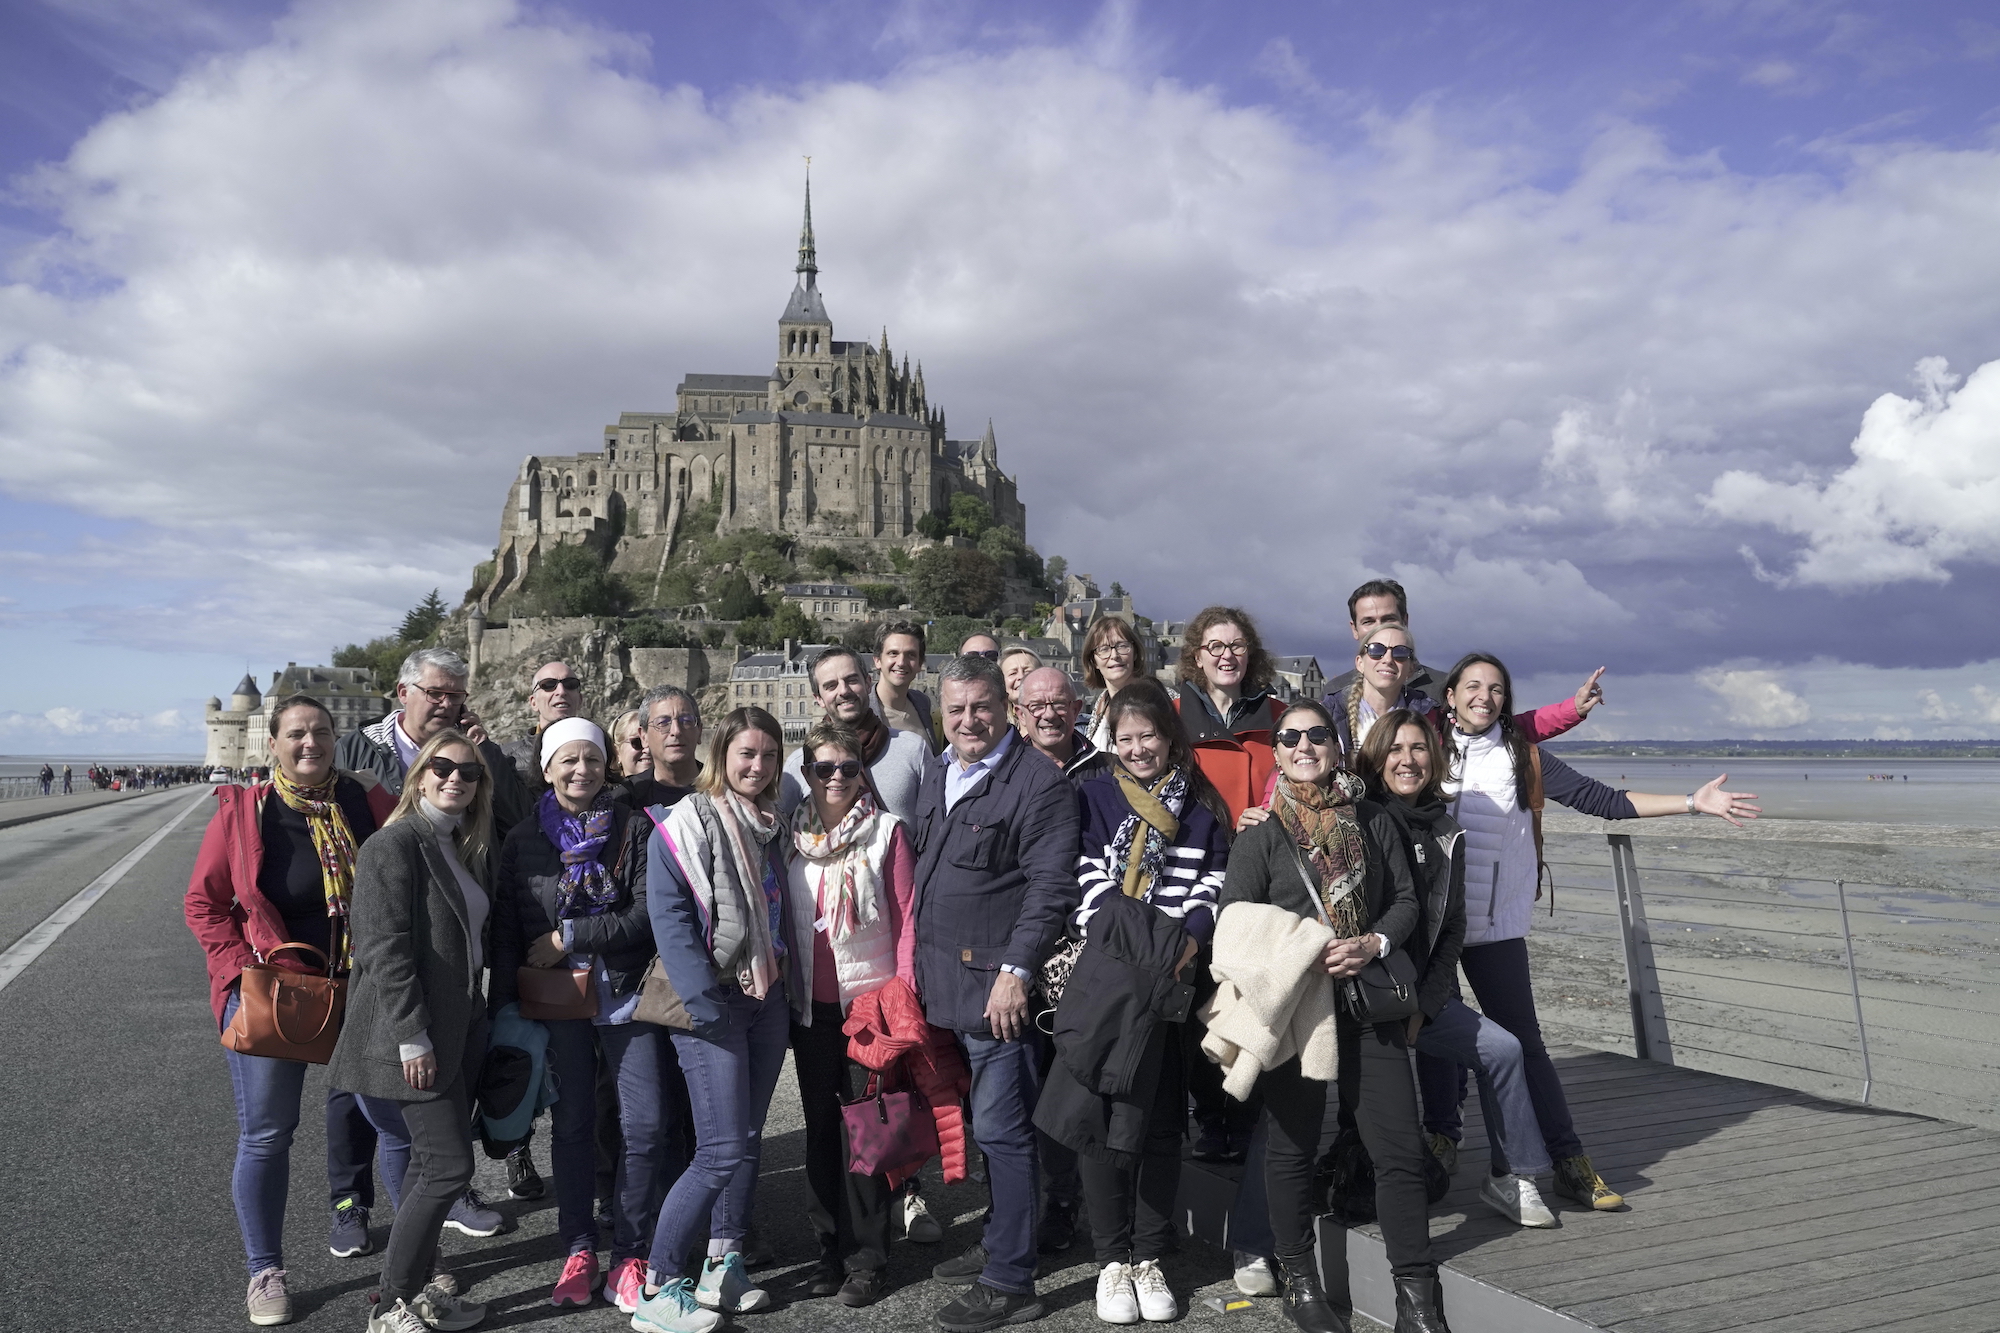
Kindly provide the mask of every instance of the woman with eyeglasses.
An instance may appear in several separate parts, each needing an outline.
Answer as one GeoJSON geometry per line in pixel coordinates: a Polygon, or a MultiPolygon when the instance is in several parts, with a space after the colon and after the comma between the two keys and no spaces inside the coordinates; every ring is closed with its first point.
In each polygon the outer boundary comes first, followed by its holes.
{"type": "MultiPolygon", "coordinates": [[[[1313,985],[1334,986],[1408,942],[1420,919],[1417,892],[1399,830],[1383,808],[1365,799],[1360,779],[1340,766],[1333,716],[1318,702],[1299,701],[1284,712],[1274,738],[1279,777],[1272,790],[1269,817],[1248,825],[1233,845],[1221,897],[1221,932],[1230,931],[1230,912],[1237,904],[1268,904],[1328,927],[1332,937],[1309,967],[1329,980],[1313,985]]],[[[1342,1003],[1334,1017],[1340,1069],[1356,1068],[1358,1124],[1375,1166],[1377,1211],[1396,1289],[1396,1333],[1447,1333],[1437,1295],[1437,1269],[1430,1246],[1417,1101],[1409,1073],[1406,1023],[1381,1023],[1366,1029],[1342,1003]]],[[[1347,1333],[1324,1289],[1314,1256],[1315,1176],[1330,1084],[1307,1074],[1297,1055],[1257,1079],[1264,1104],[1264,1184],[1285,1312],[1296,1326],[1312,1333],[1347,1333]]]]}
{"type": "Polygon", "coordinates": [[[903,821],[878,804],[861,757],[866,746],[853,728],[829,718],[816,723],[803,742],[803,768],[809,792],[791,818],[790,892],[813,916],[811,947],[798,952],[810,1005],[809,1021],[792,1023],[790,1038],[806,1131],[805,1168],[811,1199],[808,1213],[821,1250],[808,1290],[815,1296],[835,1296],[848,1307],[870,1306],[884,1294],[890,1239],[892,1190],[886,1176],[851,1174],[841,1104],[859,1094],[866,1071],[850,1062],[844,1024],[852,1001],[899,978],[915,992],[913,909],[915,877],[914,849],[903,821]]]}
{"type": "MultiPolygon", "coordinates": [[[[1737,824],[1760,814],[1753,794],[1721,791],[1726,774],[1683,796],[1622,792],[1588,778],[1533,744],[1508,711],[1513,694],[1510,674],[1498,658],[1477,651],[1460,659],[1445,681],[1444,702],[1452,722],[1444,733],[1445,799],[1466,836],[1465,892],[1467,928],[1460,964],[1484,1015],[1508,1030],[1522,1045],[1530,1094],[1553,1168],[1555,1193],[1592,1209],[1614,1210],[1624,1202],[1595,1171],[1576,1134],[1556,1070],[1543,1042],[1531,987],[1526,939],[1540,887],[1542,852],[1540,812],[1545,797],[1596,818],[1617,819],[1708,813],[1737,824]]],[[[1460,1068],[1424,1055],[1419,1060],[1428,1126],[1455,1139],[1460,1068]]]]}
{"type": "Polygon", "coordinates": [[[1084,679],[1086,686],[1099,691],[1084,729],[1095,746],[1109,754],[1112,748],[1109,715],[1110,704],[1120,690],[1135,680],[1150,678],[1143,646],[1134,627],[1122,619],[1106,616],[1090,625],[1083,647],[1084,679]]]}
{"type": "Polygon", "coordinates": [[[357,861],[351,918],[354,962],[343,1026],[328,1072],[328,1083],[363,1097],[396,1103],[412,1147],[412,1159],[384,1256],[378,1303],[368,1333],[410,1333],[471,1328],[485,1317],[485,1307],[462,1300],[454,1285],[432,1281],[440,1232],[453,1205],[470,1183],[474,1169],[471,1112],[486,1049],[487,1025],[484,976],[489,950],[493,776],[466,735],[447,727],[429,738],[410,767],[403,793],[381,832],[363,844],[357,861]]]}
{"type": "Polygon", "coordinates": [[[562,1093],[551,1110],[558,1234],[567,1247],[567,1258],[550,1300],[557,1306],[590,1304],[598,1282],[596,1196],[599,1074],[614,1084],[623,1143],[616,1170],[613,1237],[605,1298],[628,1314],[635,1310],[664,1181],[679,1170],[668,1151],[679,1144],[678,1108],[667,1092],[667,1068],[675,1062],[665,1029],[635,1019],[641,983],[655,952],[647,903],[644,849],[652,824],[614,796],[605,783],[606,738],[593,722],[572,717],[551,723],[540,734],[544,790],[533,819],[512,830],[503,845],[496,891],[490,1007],[495,1011],[518,998],[523,969],[550,969],[581,978],[595,1014],[548,1021],[549,1063],[562,1093]]]}
{"type": "MultiPolygon", "coordinates": [[[[185,896],[184,917],[206,953],[211,1002],[220,1030],[229,1027],[240,1005],[239,985],[244,966],[260,960],[288,969],[319,970],[311,955],[281,947],[301,943],[321,952],[333,976],[349,971],[349,918],[358,849],[391,814],[395,799],[372,775],[341,772],[334,765],[335,727],[331,713],[317,698],[297,693],[274,703],[268,720],[274,769],[271,784],[217,787],[217,809],[208,826],[185,896]]],[[[239,1133],[231,1190],[250,1271],[246,1310],[253,1325],[276,1325],[292,1320],[282,1244],[289,1179],[289,1153],[300,1115],[307,1065],[301,1062],[224,1051],[235,1095],[239,1133]]],[[[354,1105],[351,1095],[328,1090],[330,1137],[348,1131],[351,1119],[331,1104],[354,1105]]],[[[361,1214],[358,1245],[368,1245],[364,1205],[344,1197],[335,1201],[335,1224],[343,1222],[341,1206],[361,1214]]],[[[345,1156],[365,1164],[374,1152],[373,1134],[346,1145],[345,1156]]],[[[353,1253],[357,1240],[335,1240],[353,1253]]]]}
{"type": "Polygon", "coordinates": [[[1174,983],[1213,932],[1215,905],[1229,856],[1228,810],[1196,763],[1166,689],[1150,680],[1131,683],[1117,695],[1109,711],[1117,766],[1078,787],[1083,827],[1077,873],[1083,896],[1070,925],[1085,947],[1055,1015],[1055,1060],[1035,1118],[1039,1128],[1076,1153],[1099,1271],[1095,1302],[1099,1320],[1118,1324],[1175,1319],[1181,1310],[1158,1264],[1175,1244],[1174,1209],[1188,1108],[1183,1021],[1151,1020],[1156,990],[1174,983]],[[1128,1092],[1100,1096],[1098,1073],[1113,1063],[1131,1070],[1128,1092]],[[1120,960],[1122,984],[1108,985],[1091,966],[1097,955],[1120,960]]]}
{"type": "Polygon", "coordinates": [[[684,1025],[669,1029],[690,1094],[697,1145],[693,1158],[666,1194],[657,1218],[647,1279],[632,1319],[640,1333],[706,1333],[731,1313],[767,1308],[772,1298],[749,1281],[742,1251],[760,1162],[762,1129],[783,1063],[791,1017],[810,1018],[799,956],[814,927],[805,905],[788,891],[789,827],[776,813],[784,739],[778,719],[759,707],[731,711],[718,729],[695,791],[670,807],[647,808],[658,833],[648,842],[647,895],[656,949],[684,1025]],[[707,1247],[698,1282],[685,1271],[703,1240],[707,1247]]]}

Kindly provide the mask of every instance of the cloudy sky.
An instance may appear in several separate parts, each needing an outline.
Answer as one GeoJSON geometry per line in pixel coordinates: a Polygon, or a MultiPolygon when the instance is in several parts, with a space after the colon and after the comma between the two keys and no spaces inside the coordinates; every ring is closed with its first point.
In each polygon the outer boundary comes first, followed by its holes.
{"type": "Polygon", "coordinates": [[[1744,0],[1579,4],[793,2],[520,4],[497,0],[16,0],[0,10],[0,614],[15,680],[0,721],[4,751],[199,748],[202,698],[387,627],[432,585],[455,597],[491,546],[505,490],[523,454],[590,448],[617,411],[666,406],[685,371],[763,373],[790,283],[803,155],[812,155],[822,285],[837,333],[909,349],[959,437],[992,422],[1030,510],[1030,540],[1175,619],[1218,599],[1252,608],[1274,646],[1345,666],[1344,594],[1370,573],[1406,582],[1425,660],[1493,649],[1543,698],[1608,665],[1603,737],[2000,736],[2000,24],[1989,5],[1744,0]]]}

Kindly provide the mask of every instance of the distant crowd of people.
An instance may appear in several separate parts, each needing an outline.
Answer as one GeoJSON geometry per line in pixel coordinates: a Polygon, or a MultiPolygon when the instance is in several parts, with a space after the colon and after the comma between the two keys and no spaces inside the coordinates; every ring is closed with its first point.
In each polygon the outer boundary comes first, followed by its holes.
{"type": "MultiPolygon", "coordinates": [[[[767,707],[739,706],[711,727],[688,692],[663,687],[605,726],[586,717],[583,683],[565,662],[543,664],[526,684],[534,732],[497,744],[467,707],[467,664],[441,648],[408,656],[390,717],[340,738],[320,701],[295,694],[270,708],[271,781],[222,789],[187,894],[187,921],[206,951],[214,1021],[230,1031],[252,963],[346,977],[346,1004],[325,1097],[331,1251],[349,1257],[375,1248],[375,1162],[391,1210],[369,1333],[473,1328],[486,1314],[439,1258],[441,1230],[494,1235],[506,1220],[471,1188],[477,1143],[505,1162],[513,1198],[547,1192],[530,1152],[544,1095],[562,1267],[549,1298],[558,1307],[614,1303],[641,1333],[698,1333],[773,1303],[751,1272],[769,1257],[755,1224],[763,1128],[789,1051],[803,1114],[808,1215],[819,1247],[802,1292],[858,1309],[882,1298],[893,1241],[939,1242],[917,1175],[933,1159],[951,1183],[982,1169],[991,1202],[977,1243],[935,1266],[938,1329],[974,1333],[1040,1318],[1037,1265],[1089,1235],[1103,1322],[1172,1321],[1186,1309],[1164,1274],[1184,1153],[1245,1163],[1231,1222],[1234,1284],[1316,1333],[1346,1329],[1345,1266],[1314,1261],[1315,1218],[1350,1207],[1379,1218],[1394,1278],[1397,1333],[1447,1330],[1426,1216],[1437,1180],[1456,1170],[1463,1096],[1476,1085],[1490,1142],[1483,1201],[1520,1226],[1554,1226],[1549,1194],[1590,1211],[1624,1206],[1580,1142],[1537,1020],[1525,939],[1542,880],[1541,811],[1547,799],[1602,818],[1759,813],[1718,779],[1688,794],[1650,795],[1607,788],[1541,749],[1603,701],[1599,669],[1567,700],[1523,710],[1501,660],[1473,651],[1442,672],[1421,665],[1403,588],[1375,580],[1347,599],[1355,661],[1321,699],[1284,699],[1251,614],[1218,605],[1189,621],[1172,687],[1149,674],[1137,632],[1113,617],[1088,629],[1083,685],[982,633],[958,645],[932,697],[914,686],[929,649],[922,625],[889,624],[872,658],[834,646],[808,664],[820,716],[794,751],[767,707]],[[1343,1201],[1315,1182],[1330,1161],[1335,1179],[1373,1181],[1343,1201]]],[[[240,1129],[232,1188],[247,1258],[252,1324],[290,1320],[282,1230],[306,1064],[226,1049],[240,1129]]]]}
{"type": "MultiPolygon", "coordinates": [[[[168,787],[201,780],[204,770],[195,765],[130,765],[110,766],[93,763],[86,767],[81,779],[88,790],[143,790],[168,787]]],[[[45,761],[35,775],[41,795],[75,795],[78,779],[73,765],[66,763],[58,770],[45,761]]]]}

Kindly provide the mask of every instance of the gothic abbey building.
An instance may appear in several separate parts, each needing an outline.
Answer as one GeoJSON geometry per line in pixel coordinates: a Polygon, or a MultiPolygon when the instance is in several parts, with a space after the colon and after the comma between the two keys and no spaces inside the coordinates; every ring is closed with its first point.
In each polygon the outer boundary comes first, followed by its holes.
{"type": "Polygon", "coordinates": [[[665,563],[684,513],[712,499],[719,509],[718,531],[755,529],[826,541],[906,546],[924,514],[948,515],[953,495],[970,494],[985,501],[997,522],[1026,537],[1025,513],[1013,479],[1000,471],[992,426],[975,442],[948,439],[944,411],[928,402],[921,366],[895,365],[885,329],[879,344],[838,341],[819,289],[808,185],[794,290],[778,324],[778,361],[768,375],[688,374],[678,386],[675,410],[625,412],[604,430],[602,452],[528,456],[510,490],[501,519],[494,575],[480,600],[485,607],[527,578],[542,551],[560,542],[594,543],[622,569],[639,570],[665,563]]]}

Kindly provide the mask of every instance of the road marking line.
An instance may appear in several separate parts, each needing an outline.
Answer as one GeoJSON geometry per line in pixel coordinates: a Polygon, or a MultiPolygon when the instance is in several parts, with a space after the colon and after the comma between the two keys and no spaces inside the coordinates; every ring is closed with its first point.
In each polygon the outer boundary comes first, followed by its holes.
{"type": "Polygon", "coordinates": [[[0,954],[0,991],[4,989],[147,855],[192,812],[205,803],[198,797],[186,805],[179,814],[149,836],[134,849],[0,954]]]}

